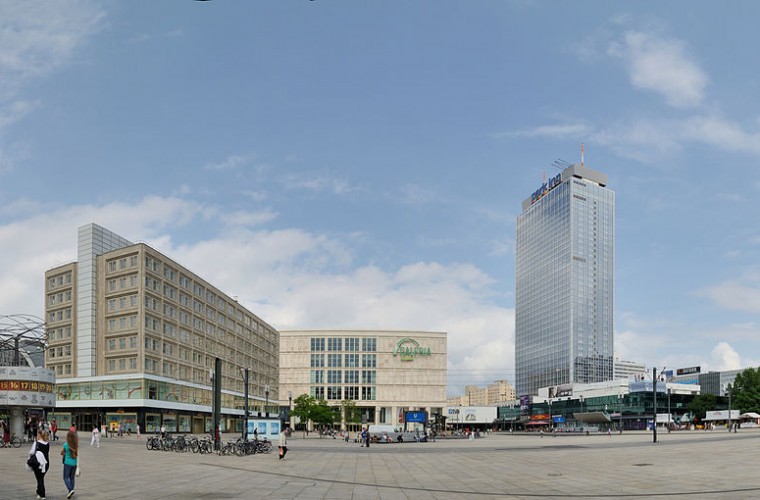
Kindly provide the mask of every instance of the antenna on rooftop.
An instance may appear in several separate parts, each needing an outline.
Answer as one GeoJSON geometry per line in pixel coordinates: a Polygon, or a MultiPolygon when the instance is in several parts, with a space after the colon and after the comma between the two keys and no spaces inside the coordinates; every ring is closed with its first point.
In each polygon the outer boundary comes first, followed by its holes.
{"type": "Polygon", "coordinates": [[[581,167],[585,166],[584,165],[584,145],[585,144],[581,143],[581,167]]]}
{"type": "Polygon", "coordinates": [[[570,163],[560,158],[558,158],[551,163],[552,166],[560,170],[563,170],[571,165],[570,163]]]}

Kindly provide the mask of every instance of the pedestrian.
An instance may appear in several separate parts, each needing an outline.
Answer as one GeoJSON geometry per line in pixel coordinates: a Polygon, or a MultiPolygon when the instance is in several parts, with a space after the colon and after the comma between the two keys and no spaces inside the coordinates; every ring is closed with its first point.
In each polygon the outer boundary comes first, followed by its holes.
{"type": "Polygon", "coordinates": [[[162,424],[160,428],[161,437],[164,438],[166,437],[166,429],[164,424],[162,424]]]}
{"type": "Polygon", "coordinates": [[[369,431],[367,429],[366,436],[366,447],[369,448],[370,446],[371,435],[369,431]]]}
{"type": "Polygon", "coordinates": [[[279,460],[285,460],[285,456],[287,452],[287,434],[286,429],[283,429],[280,434],[279,439],[279,460]]]}
{"type": "Polygon", "coordinates": [[[44,500],[46,495],[44,481],[44,477],[48,469],[49,461],[49,445],[47,433],[43,430],[40,430],[29,452],[29,458],[26,465],[31,468],[35,476],[37,483],[36,493],[39,500],[44,500]]]}
{"type": "Polygon", "coordinates": [[[54,418],[51,424],[52,440],[53,441],[57,441],[58,439],[57,435],[56,435],[58,428],[56,419],[54,418]]]}
{"type": "MultiPolygon", "coordinates": [[[[76,434],[72,432],[67,432],[66,441],[63,445],[63,449],[61,450],[61,454],[63,457],[63,479],[68,491],[66,498],[69,499],[74,495],[75,479],[78,466],[78,438],[76,434]]],[[[94,426],[93,435],[97,430],[97,426],[94,426]]]]}
{"type": "Polygon", "coordinates": [[[367,435],[367,433],[366,428],[362,428],[362,430],[360,436],[360,447],[364,447],[366,441],[367,435]]]}
{"type": "Polygon", "coordinates": [[[136,426],[136,435],[137,439],[139,439],[141,434],[140,426],[138,423],[136,426]]]}
{"type": "MultiPolygon", "coordinates": [[[[96,424],[93,428],[92,433],[91,442],[90,446],[96,445],[96,448],[99,448],[100,438],[100,432],[97,425],[96,424]]],[[[68,440],[68,435],[67,438],[68,440]]]]}

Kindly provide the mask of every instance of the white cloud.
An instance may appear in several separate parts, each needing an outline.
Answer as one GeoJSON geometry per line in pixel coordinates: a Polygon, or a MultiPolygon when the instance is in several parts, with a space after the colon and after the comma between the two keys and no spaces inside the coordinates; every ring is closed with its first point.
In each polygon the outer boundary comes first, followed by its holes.
{"type": "Polygon", "coordinates": [[[760,313],[760,289],[733,281],[725,281],[716,285],[705,287],[695,293],[699,296],[706,297],[723,309],[739,311],[755,314],[760,313]]]}
{"type": "Polygon", "coordinates": [[[698,106],[703,102],[705,88],[708,82],[707,74],[688,56],[686,44],[680,40],[664,38],[654,34],[635,31],[629,31],[624,34],[622,41],[612,43],[607,51],[609,55],[620,58],[627,64],[632,84],[636,87],[656,92],[664,96],[667,102],[672,106],[681,108],[698,106]]]}
{"type": "Polygon", "coordinates": [[[593,129],[587,125],[579,122],[580,123],[570,123],[551,125],[544,125],[532,128],[513,131],[508,131],[491,134],[492,137],[499,139],[539,138],[544,137],[559,139],[583,137],[592,133],[593,129]]]}
{"type": "Polygon", "coordinates": [[[737,370],[743,367],[741,359],[738,353],[726,342],[721,342],[713,348],[711,355],[711,361],[710,368],[717,371],[737,370]]]}
{"type": "Polygon", "coordinates": [[[280,181],[286,189],[302,189],[315,192],[330,192],[336,194],[346,194],[362,190],[359,187],[351,185],[347,180],[327,174],[296,173],[283,176],[280,181]]]}
{"type": "Polygon", "coordinates": [[[229,170],[233,170],[246,165],[252,161],[252,158],[246,155],[229,155],[224,161],[216,163],[210,163],[203,166],[204,170],[220,171],[229,170]]]}

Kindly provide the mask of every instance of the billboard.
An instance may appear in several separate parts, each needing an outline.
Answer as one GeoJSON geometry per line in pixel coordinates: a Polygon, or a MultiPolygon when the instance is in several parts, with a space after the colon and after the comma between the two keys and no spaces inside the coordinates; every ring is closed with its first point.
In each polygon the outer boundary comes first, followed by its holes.
{"type": "Polygon", "coordinates": [[[450,407],[448,410],[448,417],[447,424],[492,424],[497,417],[497,407],[450,407]]]}
{"type": "Polygon", "coordinates": [[[249,418],[248,423],[248,438],[252,439],[256,429],[259,440],[265,437],[269,440],[272,441],[279,439],[279,435],[281,431],[281,421],[274,419],[263,419],[249,418]]]}

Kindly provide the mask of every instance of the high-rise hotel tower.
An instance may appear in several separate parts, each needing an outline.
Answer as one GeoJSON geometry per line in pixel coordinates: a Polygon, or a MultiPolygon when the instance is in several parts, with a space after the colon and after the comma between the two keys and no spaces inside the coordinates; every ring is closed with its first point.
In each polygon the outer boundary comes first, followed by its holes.
{"type": "Polygon", "coordinates": [[[553,176],[522,203],[522,211],[517,220],[516,267],[516,391],[518,395],[536,394],[539,387],[549,387],[572,383],[589,383],[613,379],[614,227],[614,192],[607,188],[607,175],[576,164],[553,176]]]}

